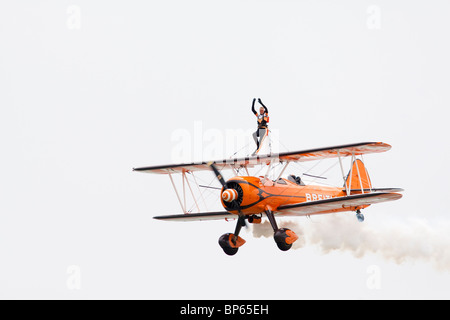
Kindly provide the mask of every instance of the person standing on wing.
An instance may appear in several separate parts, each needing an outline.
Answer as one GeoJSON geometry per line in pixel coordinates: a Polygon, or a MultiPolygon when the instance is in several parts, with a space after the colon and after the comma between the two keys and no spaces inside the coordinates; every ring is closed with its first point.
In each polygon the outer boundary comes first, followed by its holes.
{"type": "Polygon", "coordinates": [[[256,112],[255,107],[255,103],[256,99],[254,97],[252,104],[252,111],[255,115],[257,118],[257,125],[258,127],[255,133],[253,133],[253,137],[257,147],[254,153],[252,154],[255,155],[259,150],[260,146],[268,132],[268,124],[269,120],[268,111],[267,107],[263,104],[260,98],[258,98],[258,102],[260,103],[262,107],[261,106],[259,110],[259,114],[256,112]]]}

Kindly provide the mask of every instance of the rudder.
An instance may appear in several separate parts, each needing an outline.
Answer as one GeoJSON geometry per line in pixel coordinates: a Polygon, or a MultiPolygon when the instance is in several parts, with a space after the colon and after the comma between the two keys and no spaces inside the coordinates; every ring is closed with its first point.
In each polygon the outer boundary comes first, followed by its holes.
{"type": "Polygon", "coordinates": [[[366,168],[364,164],[360,159],[357,159],[353,162],[352,167],[347,176],[345,183],[345,185],[348,190],[359,191],[366,189],[365,191],[372,188],[371,181],[366,168]]]}

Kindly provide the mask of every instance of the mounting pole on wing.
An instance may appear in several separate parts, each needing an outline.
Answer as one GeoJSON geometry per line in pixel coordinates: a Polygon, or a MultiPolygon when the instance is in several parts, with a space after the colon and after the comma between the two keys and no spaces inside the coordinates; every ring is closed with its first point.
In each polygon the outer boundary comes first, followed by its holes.
{"type": "MultiPolygon", "coordinates": [[[[240,210],[240,206],[236,199],[230,201],[234,204],[238,211],[238,218],[234,233],[227,233],[223,235],[219,238],[219,244],[227,255],[232,255],[236,254],[238,250],[246,241],[239,236],[242,226],[246,225],[245,221],[246,217],[240,210]]],[[[228,197],[230,196],[230,192],[233,193],[233,190],[237,195],[237,191],[233,189],[229,189],[227,184],[223,177],[219,171],[211,161],[208,165],[211,167],[217,178],[223,187],[222,192],[222,198],[228,197]]]]}

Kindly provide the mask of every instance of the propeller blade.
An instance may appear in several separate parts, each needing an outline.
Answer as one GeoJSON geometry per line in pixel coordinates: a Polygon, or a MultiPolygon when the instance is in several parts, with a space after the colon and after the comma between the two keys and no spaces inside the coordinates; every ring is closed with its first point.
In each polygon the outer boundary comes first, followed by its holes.
{"type": "MultiPolygon", "coordinates": [[[[240,206],[237,200],[233,200],[232,203],[234,203],[237,209],[239,218],[238,219],[237,225],[235,233],[239,235],[240,228],[243,226],[247,228],[248,227],[245,218],[240,209],[240,206]]],[[[218,179],[224,188],[225,190],[227,187],[227,185],[223,177],[219,171],[216,167],[212,161],[208,165],[211,167],[215,174],[218,179]]]]}
{"type": "Polygon", "coordinates": [[[214,162],[210,162],[209,165],[211,167],[219,181],[222,185],[225,189],[226,187],[226,183],[223,177],[216,167],[213,163],[214,162]]]}

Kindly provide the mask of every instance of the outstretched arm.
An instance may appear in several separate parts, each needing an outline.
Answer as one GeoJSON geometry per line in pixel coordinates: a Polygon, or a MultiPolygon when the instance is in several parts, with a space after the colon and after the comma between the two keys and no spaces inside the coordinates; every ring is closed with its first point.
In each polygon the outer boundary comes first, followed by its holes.
{"type": "Polygon", "coordinates": [[[255,106],[255,103],[256,99],[254,98],[252,102],[252,111],[256,116],[257,114],[257,113],[254,106],[255,106]]]}
{"type": "Polygon", "coordinates": [[[268,113],[268,109],[267,108],[262,102],[260,98],[258,98],[258,102],[264,107],[266,113],[268,113]]]}

